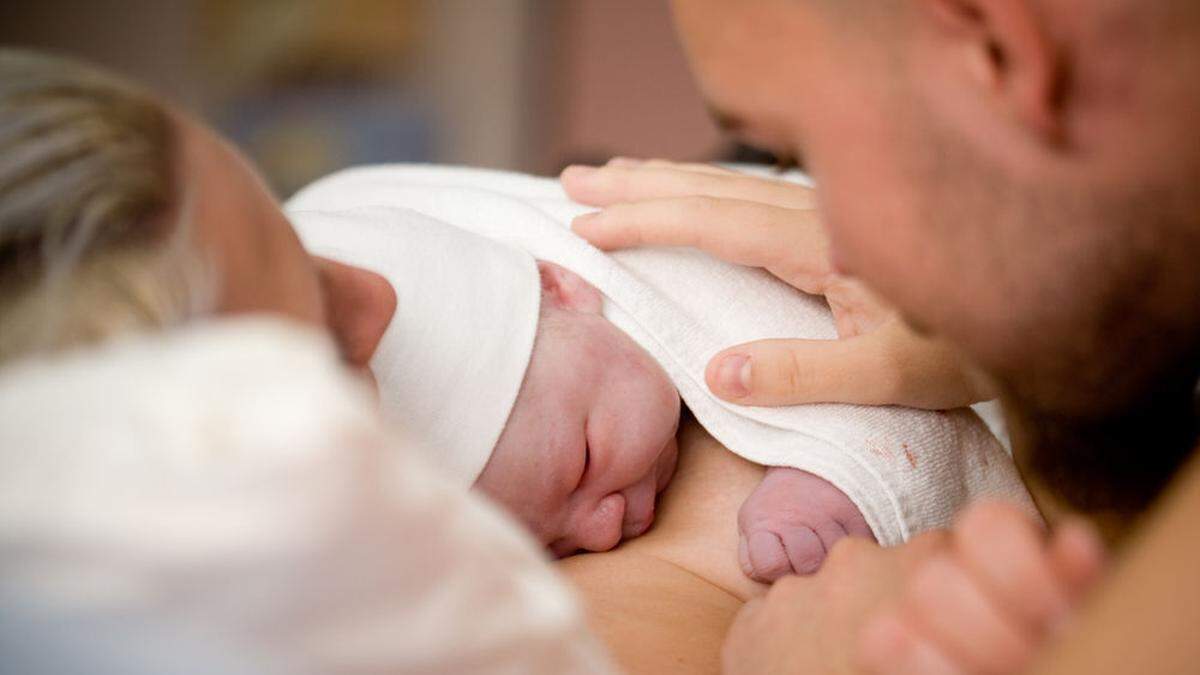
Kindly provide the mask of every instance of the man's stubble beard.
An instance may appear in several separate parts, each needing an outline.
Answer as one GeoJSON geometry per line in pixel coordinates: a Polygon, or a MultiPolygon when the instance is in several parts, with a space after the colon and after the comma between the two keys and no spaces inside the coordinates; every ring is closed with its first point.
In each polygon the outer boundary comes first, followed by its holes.
{"type": "MultiPolygon", "coordinates": [[[[996,227],[975,234],[992,249],[960,250],[959,255],[986,256],[979,268],[1006,270],[999,282],[1014,290],[1016,331],[1005,331],[1006,344],[981,345],[995,338],[978,324],[967,329],[977,331],[974,350],[968,336],[962,345],[996,381],[1015,432],[1020,469],[1074,509],[1129,518],[1148,506],[1192,453],[1197,437],[1196,383],[1200,373],[1200,195],[1200,170],[1189,181],[1178,175],[1163,177],[1154,184],[1074,188],[1011,179],[966,153],[967,143],[934,142],[921,167],[923,177],[939,188],[924,210],[929,222],[943,222],[930,231],[958,238],[952,227],[996,227]],[[1038,233],[1073,233],[1053,228],[1075,228],[1081,245],[1048,248],[1060,258],[1054,261],[1035,248],[1038,233]],[[1024,232],[1033,246],[1022,249],[1024,232]]],[[[930,322],[935,332],[953,334],[952,326],[930,322]]],[[[967,316],[974,308],[960,307],[960,315],[967,316]]],[[[969,264],[957,269],[970,274],[969,264]]]]}
{"type": "MultiPolygon", "coordinates": [[[[1018,455],[1023,471],[1058,495],[1069,506],[1088,513],[1104,513],[1126,519],[1141,513],[1159,494],[1196,448],[1198,430],[1196,392],[1200,369],[1200,205],[1193,197],[1158,188],[1127,188],[1098,197],[1069,200],[1090,207],[1076,212],[1077,222],[1110,229],[1117,236],[1108,245],[1091,252],[1092,279],[1075,280],[1082,303],[1072,332],[1066,330],[1049,336],[1033,361],[1000,368],[998,374],[1020,446],[1018,455]]],[[[1029,218],[1033,221],[1050,209],[1030,209],[1029,218]]]]}

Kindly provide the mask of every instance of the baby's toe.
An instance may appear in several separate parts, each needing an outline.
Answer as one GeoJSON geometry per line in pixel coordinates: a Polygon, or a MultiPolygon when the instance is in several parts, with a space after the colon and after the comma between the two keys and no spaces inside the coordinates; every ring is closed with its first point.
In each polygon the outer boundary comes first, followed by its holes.
{"type": "Polygon", "coordinates": [[[747,549],[751,570],[750,577],[761,582],[770,583],[781,577],[791,573],[792,567],[789,557],[779,536],[769,531],[761,530],[748,534],[747,549]]]}

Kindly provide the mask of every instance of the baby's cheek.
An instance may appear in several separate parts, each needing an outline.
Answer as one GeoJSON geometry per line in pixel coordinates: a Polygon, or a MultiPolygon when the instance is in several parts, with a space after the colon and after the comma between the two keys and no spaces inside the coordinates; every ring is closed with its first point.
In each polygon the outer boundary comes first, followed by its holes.
{"type": "Polygon", "coordinates": [[[495,452],[472,487],[475,491],[481,493],[506,510],[511,515],[524,522],[528,519],[523,512],[521,501],[516,497],[517,492],[513,489],[512,472],[509,466],[495,452]]]}
{"type": "Polygon", "coordinates": [[[510,516],[516,520],[532,534],[541,544],[546,545],[558,538],[559,520],[555,514],[544,508],[537,508],[531,499],[523,498],[519,489],[494,489],[494,476],[489,476],[489,470],[485,471],[472,489],[482,493],[499,506],[510,516]]]}
{"type": "Polygon", "coordinates": [[[549,542],[554,536],[554,531],[558,523],[554,519],[555,515],[548,506],[548,490],[544,484],[544,477],[534,470],[536,463],[517,455],[537,446],[523,444],[517,434],[506,435],[494,450],[493,455],[472,488],[485,495],[525,527],[544,544],[549,542]]]}
{"type": "Polygon", "coordinates": [[[656,493],[661,493],[669,484],[674,475],[675,470],[678,462],[678,447],[676,439],[673,436],[668,443],[663,455],[660,459],[657,467],[656,486],[656,493]]]}
{"type": "Polygon", "coordinates": [[[641,378],[646,392],[646,397],[649,408],[655,412],[660,426],[669,428],[672,435],[676,429],[681,407],[681,401],[678,391],[663,369],[647,353],[641,378]]]}
{"type": "Polygon", "coordinates": [[[629,373],[629,389],[632,393],[624,399],[626,418],[633,414],[644,421],[647,432],[662,434],[669,432],[673,435],[679,418],[681,403],[678,391],[660,367],[647,356],[645,362],[639,363],[629,373]]]}

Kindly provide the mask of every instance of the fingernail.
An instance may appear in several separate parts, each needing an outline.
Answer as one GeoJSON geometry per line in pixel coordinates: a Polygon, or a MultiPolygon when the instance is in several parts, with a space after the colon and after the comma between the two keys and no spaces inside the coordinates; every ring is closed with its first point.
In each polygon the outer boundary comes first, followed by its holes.
{"type": "Polygon", "coordinates": [[[717,369],[717,384],[723,389],[722,393],[729,397],[738,398],[744,397],[750,394],[751,374],[752,367],[750,358],[742,354],[734,354],[723,358],[717,369]]]}

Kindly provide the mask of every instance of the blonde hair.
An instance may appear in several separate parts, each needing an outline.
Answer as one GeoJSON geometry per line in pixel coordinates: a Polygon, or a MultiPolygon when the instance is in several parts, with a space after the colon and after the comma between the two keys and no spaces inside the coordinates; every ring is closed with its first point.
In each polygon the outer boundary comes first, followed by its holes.
{"type": "Polygon", "coordinates": [[[163,328],[206,310],[211,294],[206,291],[206,269],[191,245],[186,218],[186,201],[175,177],[176,131],[169,112],[160,102],[128,82],[69,60],[25,51],[0,49],[0,362],[25,354],[102,340],[123,332],[163,328]]]}

